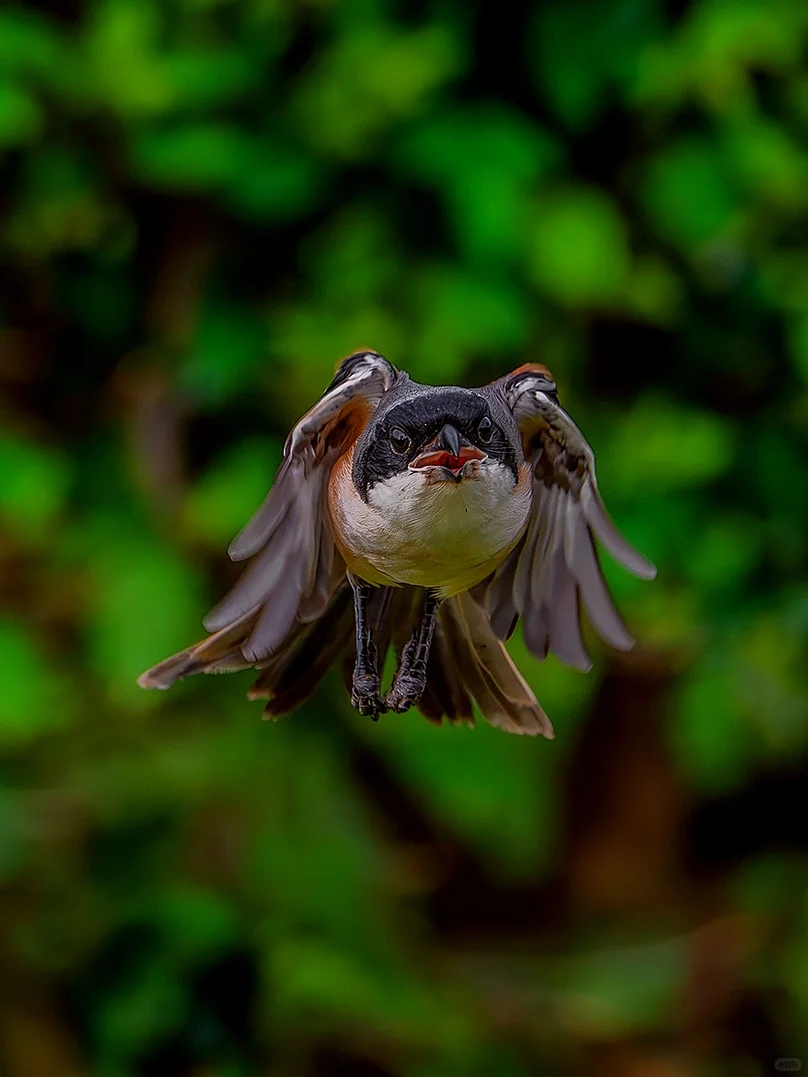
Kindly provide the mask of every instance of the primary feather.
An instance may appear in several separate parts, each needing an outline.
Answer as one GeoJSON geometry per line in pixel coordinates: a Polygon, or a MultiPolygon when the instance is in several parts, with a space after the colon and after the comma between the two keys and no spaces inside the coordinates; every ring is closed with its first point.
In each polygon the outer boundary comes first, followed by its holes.
{"type": "Polygon", "coordinates": [[[551,374],[538,365],[524,367],[491,385],[475,391],[417,386],[376,352],[360,352],[346,358],[324,395],[297,423],[286,441],[283,460],[269,494],[227,551],[234,561],[252,560],[230,592],[204,619],[209,636],[148,670],[139,680],[142,687],[164,689],[186,676],[256,667],[259,673],[249,697],[265,701],[265,715],[275,718],[305,701],[334,662],[350,663],[355,655],[354,616],[347,570],[376,586],[369,612],[381,661],[390,649],[399,657],[422,615],[424,587],[444,595],[437,617],[420,708],[433,721],[473,722],[473,704],[494,725],[512,733],[552,736],[552,725],[503,645],[521,618],[528,651],[541,660],[552,650],[565,663],[586,671],[592,663],[580,633],[582,608],[601,638],[619,650],[634,643],[613,602],[600,569],[595,540],[636,577],[652,579],[657,570],[620,535],[599,496],[593,452],[568,414],[558,405],[551,374]],[[475,465],[473,483],[431,485],[426,472],[374,464],[378,424],[405,414],[425,423],[450,421],[457,407],[469,420],[479,407],[496,418],[495,428],[504,440],[497,454],[475,465]],[[358,477],[355,448],[361,444],[365,471],[358,477]]]}

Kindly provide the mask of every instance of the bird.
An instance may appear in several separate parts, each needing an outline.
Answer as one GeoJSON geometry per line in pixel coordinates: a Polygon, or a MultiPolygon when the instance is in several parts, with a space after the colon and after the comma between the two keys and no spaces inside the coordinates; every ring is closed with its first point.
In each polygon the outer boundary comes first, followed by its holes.
{"type": "Polygon", "coordinates": [[[602,575],[596,541],[636,578],[654,579],[657,568],[627,542],[610,519],[598,489],[593,450],[559,401],[557,384],[546,365],[531,362],[480,388],[421,385],[374,350],[364,349],[345,357],[321,398],[297,421],[285,443],[282,461],[266,499],[227,549],[232,561],[250,563],[231,590],[203,621],[207,637],[145,671],[137,682],[146,689],[165,689],[189,675],[256,668],[259,674],[247,697],[264,701],[264,717],[277,718],[294,710],[311,695],[331,665],[341,664],[354,708],[371,718],[416,707],[432,722],[474,723],[474,705],[490,724],[509,733],[553,738],[553,725],[504,645],[520,620],[526,649],[539,661],[552,652],[565,664],[587,672],[592,663],[581,633],[582,609],[600,638],[617,650],[627,651],[635,643],[617,610],[602,575]],[[396,667],[388,690],[381,687],[386,658],[392,653],[396,667]]]}

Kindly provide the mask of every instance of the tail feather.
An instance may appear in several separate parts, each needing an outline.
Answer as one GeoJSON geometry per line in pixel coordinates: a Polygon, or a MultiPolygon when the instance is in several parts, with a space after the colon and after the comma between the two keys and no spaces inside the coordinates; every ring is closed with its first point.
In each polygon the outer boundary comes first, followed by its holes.
{"type": "Polygon", "coordinates": [[[282,661],[273,661],[271,665],[264,668],[248,694],[250,699],[265,699],[264,716],[279,717],[293,710],[308,698],[331,666],[345,653],[353,653],[353,613],[350,590],[347,584],[337,592],[320,619],[305,626],[306,631],[284,651],[282,661]]]}
{"type": "Polygon", "coordinates": [[[428,687],[432,687],[439,709],[438,718],[444,715],[455,724],[465,722],[474,726],[473,703],[463,679],[459,666],[449,645],[445,628],[439,615],[428,665],[428,687]]]}
{"type": "Polygon", "coordinates": [[[551,722],[539,704],[534,694],[517,669],[501,641],[495,636],[488,615],[467,591],[446,601],[441,611],[451,649],[458,664],[463,683],[487,720],[494,726],[515,734],[528,735],[542,735],[550,739],[554,736],[551,722]]]}
{"type": "MultiPolygon", "coordinates": [[[[438,618],[427,668],[427,684],[418,706],[421,713],[437,725],[446,717],[454,724],[464,721],[474,725],[472,701],[464,688],[457,665],[448,647],[444,631],[438,618]]],[[[389,649],[393,649],[397,662],[412,633],[418,626],[423,611],[424,595],[420,588],[408,587],[404,588],[387,588],[380,595],[376,608],[371,609],[377,646],[382,667],[389,649]]]]}
{"type": "MultiPolygon", "coordinates": [[[[138,683],[145,688],[167,689],[175,682],[193,674],[227,672],[257,666],[259,674],[248,694],[250,699],[265,699],[264,716],[275,717],[288,713],[308,699],[331,665],[340,663],[349,689],[355,654],[352,594],[348,581],[342,581],[318,620],[296,623],[270,656],[255,664],[245,656],[244,648],[255,628],[259,610],[252,610],[198,643],[156,665],[141,676],[138,683]]],[[[419,708],[429,720],[440,723],[445,716],[450,722],[474,724],[473,704],[491,724],[512,734],[554,736],[551,723],[493,629],[482,604],[467,591],[446,600],[440,608],[427,670],[427,685],[419,708]]],[[[380,589],[373,614],[381,663],[391,647],[398,657],[418,621],[423,607],[423,592],[414,588],[380,589]]]]}

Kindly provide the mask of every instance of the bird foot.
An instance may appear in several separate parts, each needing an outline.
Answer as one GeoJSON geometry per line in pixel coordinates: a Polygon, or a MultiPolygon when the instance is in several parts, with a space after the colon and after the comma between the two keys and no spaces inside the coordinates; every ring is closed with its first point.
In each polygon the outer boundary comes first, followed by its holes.
{"type": "Polygon", "coordinates": [[[405,672],[399,674],[395,679],[385,700],[386,707],[390,710],[402,714],[418,704],[425,688],[425,678],[413,673],[405,672]]]}
{"type": "Polygon", "coordinates": [[[361,715],[370,716],[375,722],[381,714],[386,712],[388,708],[380,693],[380,686],[378,677],[373,675],[360,673],[354,674],[352,686],[351,704],[361,715]]]}

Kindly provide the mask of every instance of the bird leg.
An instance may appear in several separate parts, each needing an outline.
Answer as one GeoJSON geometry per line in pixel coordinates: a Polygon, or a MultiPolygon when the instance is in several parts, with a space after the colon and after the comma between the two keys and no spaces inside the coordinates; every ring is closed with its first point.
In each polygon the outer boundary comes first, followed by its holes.
{"type": "Polygon", "coordinates": [[[353,673],[351,703],[361,714],[370,716],[375,720],[388,709],[381,695],[378,651],[373,638],[372,628],[368,619],[368,607],[374,589],[370,584],[358,579],[349,572],[348,576],[353,592],[354,599],[356,646],[356,661],[353,673]]]}
{"type": "Polygon", "coordinates": [[[426,590],[423,615],[419,625],[417,625],[402,652],[401,659],[390,690],[385,701],[388,709],[401,713],[417,705],[425,689],[427,680],[427,666],[441,600],[434,591],[426,590]]]}

